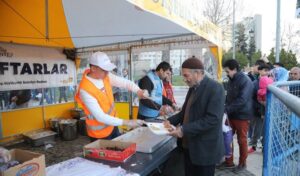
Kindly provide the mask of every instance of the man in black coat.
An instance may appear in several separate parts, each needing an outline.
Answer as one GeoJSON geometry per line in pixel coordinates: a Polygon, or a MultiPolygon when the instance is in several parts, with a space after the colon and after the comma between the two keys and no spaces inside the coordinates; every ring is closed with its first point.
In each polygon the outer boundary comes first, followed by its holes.
{"type": "Polygon", "coordinates": [[[186,84],[190,87],[185,100],[182,110],[177,114],[171,117],[165,122],[165,126],[170,128],[170,123],[178,128],[170,131],[170,135],[180,138],[182,138],[182,144],[184,153],[185,169],[185,176],[213,176],[215,171],[215,166],[221,159],[224,155],[224,148],[222,130],[222,119],[224,112],[224,107],[225,97],[222,85],[211,79],[206,76],[205,77],[203,64],[199,59],[192,57],[183,62],[182,67],[182,75],[186,84]]]}
{"type": "MultiPolygon", "coordinates": [[[[249,122],[253,115],[253,106],[252,102],[253,88],[253,84],[246,74],[240,71],[239,64],[236,60],[230,59],[225,62],[223,66],[226,73],[229,78],[227,93],[225,110],[228,115],[229,121],[232,128],[234,134],[237,133],[237,137],[238,141],[240,154],[239,159],[239,164],[235,169],[236,173],[246,169],[246,161],[248,154],[247,138],[247,134],[249,126],[249,122]]],[[[230,158],[226,158],[226,165],[229,166],[235,165],[233,163],[233,153],[230,158]]]]}

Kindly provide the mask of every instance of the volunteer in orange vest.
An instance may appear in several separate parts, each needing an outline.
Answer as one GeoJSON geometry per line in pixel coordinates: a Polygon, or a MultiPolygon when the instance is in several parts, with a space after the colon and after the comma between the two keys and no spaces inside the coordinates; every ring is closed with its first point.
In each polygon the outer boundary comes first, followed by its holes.
{"type": "Polygon", "coordinates": [[[87,132],[92,141],[99,139],[112,139],[120,135],[119,131],[117,126],[124,125],[130,127],[137,127],[143,124],[143,120],[124,120],[117,117],[112,90],[112,86],[114,86],[127,89],[132,92],[137,93],[139,98],[144,98],[144,91],[139,88],[136,84],[128,80],[110,73],[116,66],[111,62],[109,58],[105,53],[101,52],[95,52],[89,59],[90,69],[88,69],[84,72],[75,97],[78,103],[81,104],[87,116],[86,122],[87,132]]]}

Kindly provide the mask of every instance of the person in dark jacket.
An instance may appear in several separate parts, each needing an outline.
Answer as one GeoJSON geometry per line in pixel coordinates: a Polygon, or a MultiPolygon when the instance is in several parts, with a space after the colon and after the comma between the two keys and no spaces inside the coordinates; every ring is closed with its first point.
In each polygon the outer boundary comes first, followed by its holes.
{"type": "Polygon", "coordinates": [[[224,155],[224,149],[222,129],[222,120],[224,113],[225,92],[222,85],[211,79],[204,74],[204,68],[202,63],[199,59],[192,57],[183,62],[182,67],[182,75],[186,84],[190,87],[186,97],[182,110],[177,114],[169,118],[165,123],[165,127],[170,127],[170,123],[178,128],[171,130],[170,135],[180,138],[182,138],[182,143],[184,156],[185,174],[187,176],[213,176],[215,171],[215,166],[221,159],[224,155]]]}
{"type": "MultiPolygon", "coordinates": [[[[253,116],[255,116],[251,119],[248,134],[248,138],[251,139],[255,134],[256,119],[255,117],[259,117],[260,118],[259,110],[260,108],[260,104],[257,100],[257,93],[259,85],[258,86],[259,80],[259,76],[258,67],[262,65],[265,65],[265,61],[260,59],[258,60],[257,60],[252,68],[253,73],[253,77],[250,77],[248,73],[248,75],[251,80],[252,80],[254,86],[253,97],[253,116]]],[[[248,149],[251,150],[251,149],[252,148],[248,149]]]]}
{"type": "MultiPolygon", "coordinates": [[[[248,155],[247,134],[249,125],[249,121],[252,117],[252,106],[253,85],[249,77],[240,71],[239,64],[236,60],[230,59],[225,62],[223,66],[229,78],[227,94],[225,106],[225,111],[227,114],[234,134],[237,133],[237,137],[238,141],[240,154],[239,159],[239,163],[235,170],[236,172],[240,172],[246,168],[246,160],[248,155]]],[[[226,159],[225,164],[230,167],[234,166],[233,159],[233,154],[231,157],[226,159]]]]}
{"type": "Polygon", "coordinates": [[[260,79],[259,70],[266,69],[270,69],[270,66],[267,64],[262,60],[257,60],[254,66],[254,72],[257,76],[255,80],[253,82],[254,89],[253,90],[253,98],[252,96],[253,102],[253,118],[251,119],[250,128],[254,129],[253,130],[253,134],[250,137],[249,147],[250,146],[252,146],[248,149],[248,153],[252,153],[256,151],[256,148],[258,140],[262,135],[263,133],[263,124],[264,120],[262,117],[264,114],[261,113],[264,108],[264,106],[260,103],[258,102],[257,95],[259,88],[259,81],[260,79]]]}

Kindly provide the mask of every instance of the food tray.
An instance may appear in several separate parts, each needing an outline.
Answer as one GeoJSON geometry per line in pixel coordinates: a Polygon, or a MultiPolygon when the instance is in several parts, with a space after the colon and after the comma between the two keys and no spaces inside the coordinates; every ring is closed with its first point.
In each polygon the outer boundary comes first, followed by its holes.
{"type": "Polygon", "coordinates": [[[151,132],[148,127],[141,127],[133,130],[114,139],[113,140],[117,141],[128,142],[132,142],[137,144],[137,149],[135,149],[139,152],[146,153],[151,153],[153,152],[163,145],[173,137],[166,135],[157,135],[151,132]]]}
{"type": "MultiPolygon", "coordinates": [[[[148,122],[146,123],[148,127],[151,131],[152,132],[157,135],[165,135],[169,134],[169,132],[167,128],[166,129],[163,123],[154,123],[148,122]]],[[[173,129],[177,129],[173,126],[172,127],[173,129]]]]}
{"type": "Polygon", "coordinates": [[[25,136],[27,142],[31,144],[33,146],[39,146],[44,145],[50,143],[54,143],[55,137],[55,136],[57,133],[50,130],[39,130],[35,131],[22,134],[25,136]]]}

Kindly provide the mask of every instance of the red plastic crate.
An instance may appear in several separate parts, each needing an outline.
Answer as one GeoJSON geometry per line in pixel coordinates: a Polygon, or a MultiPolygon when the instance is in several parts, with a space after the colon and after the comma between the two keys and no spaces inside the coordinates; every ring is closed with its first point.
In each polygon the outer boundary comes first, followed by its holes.
{"type": "Polygon", "coordinates": [[[100,139],[84,146],[84,157],[97,159],[112,160],[110,161],[124,162],[131,156],[136,153],[136,143],[124,142],[117,141],[105,140],[100,139]],[[114,148],[116,147],[120,149],[123,149],[123,151],[116,151],[107,149],[105,149],[109,147],[110,148],[114,148]]]}

